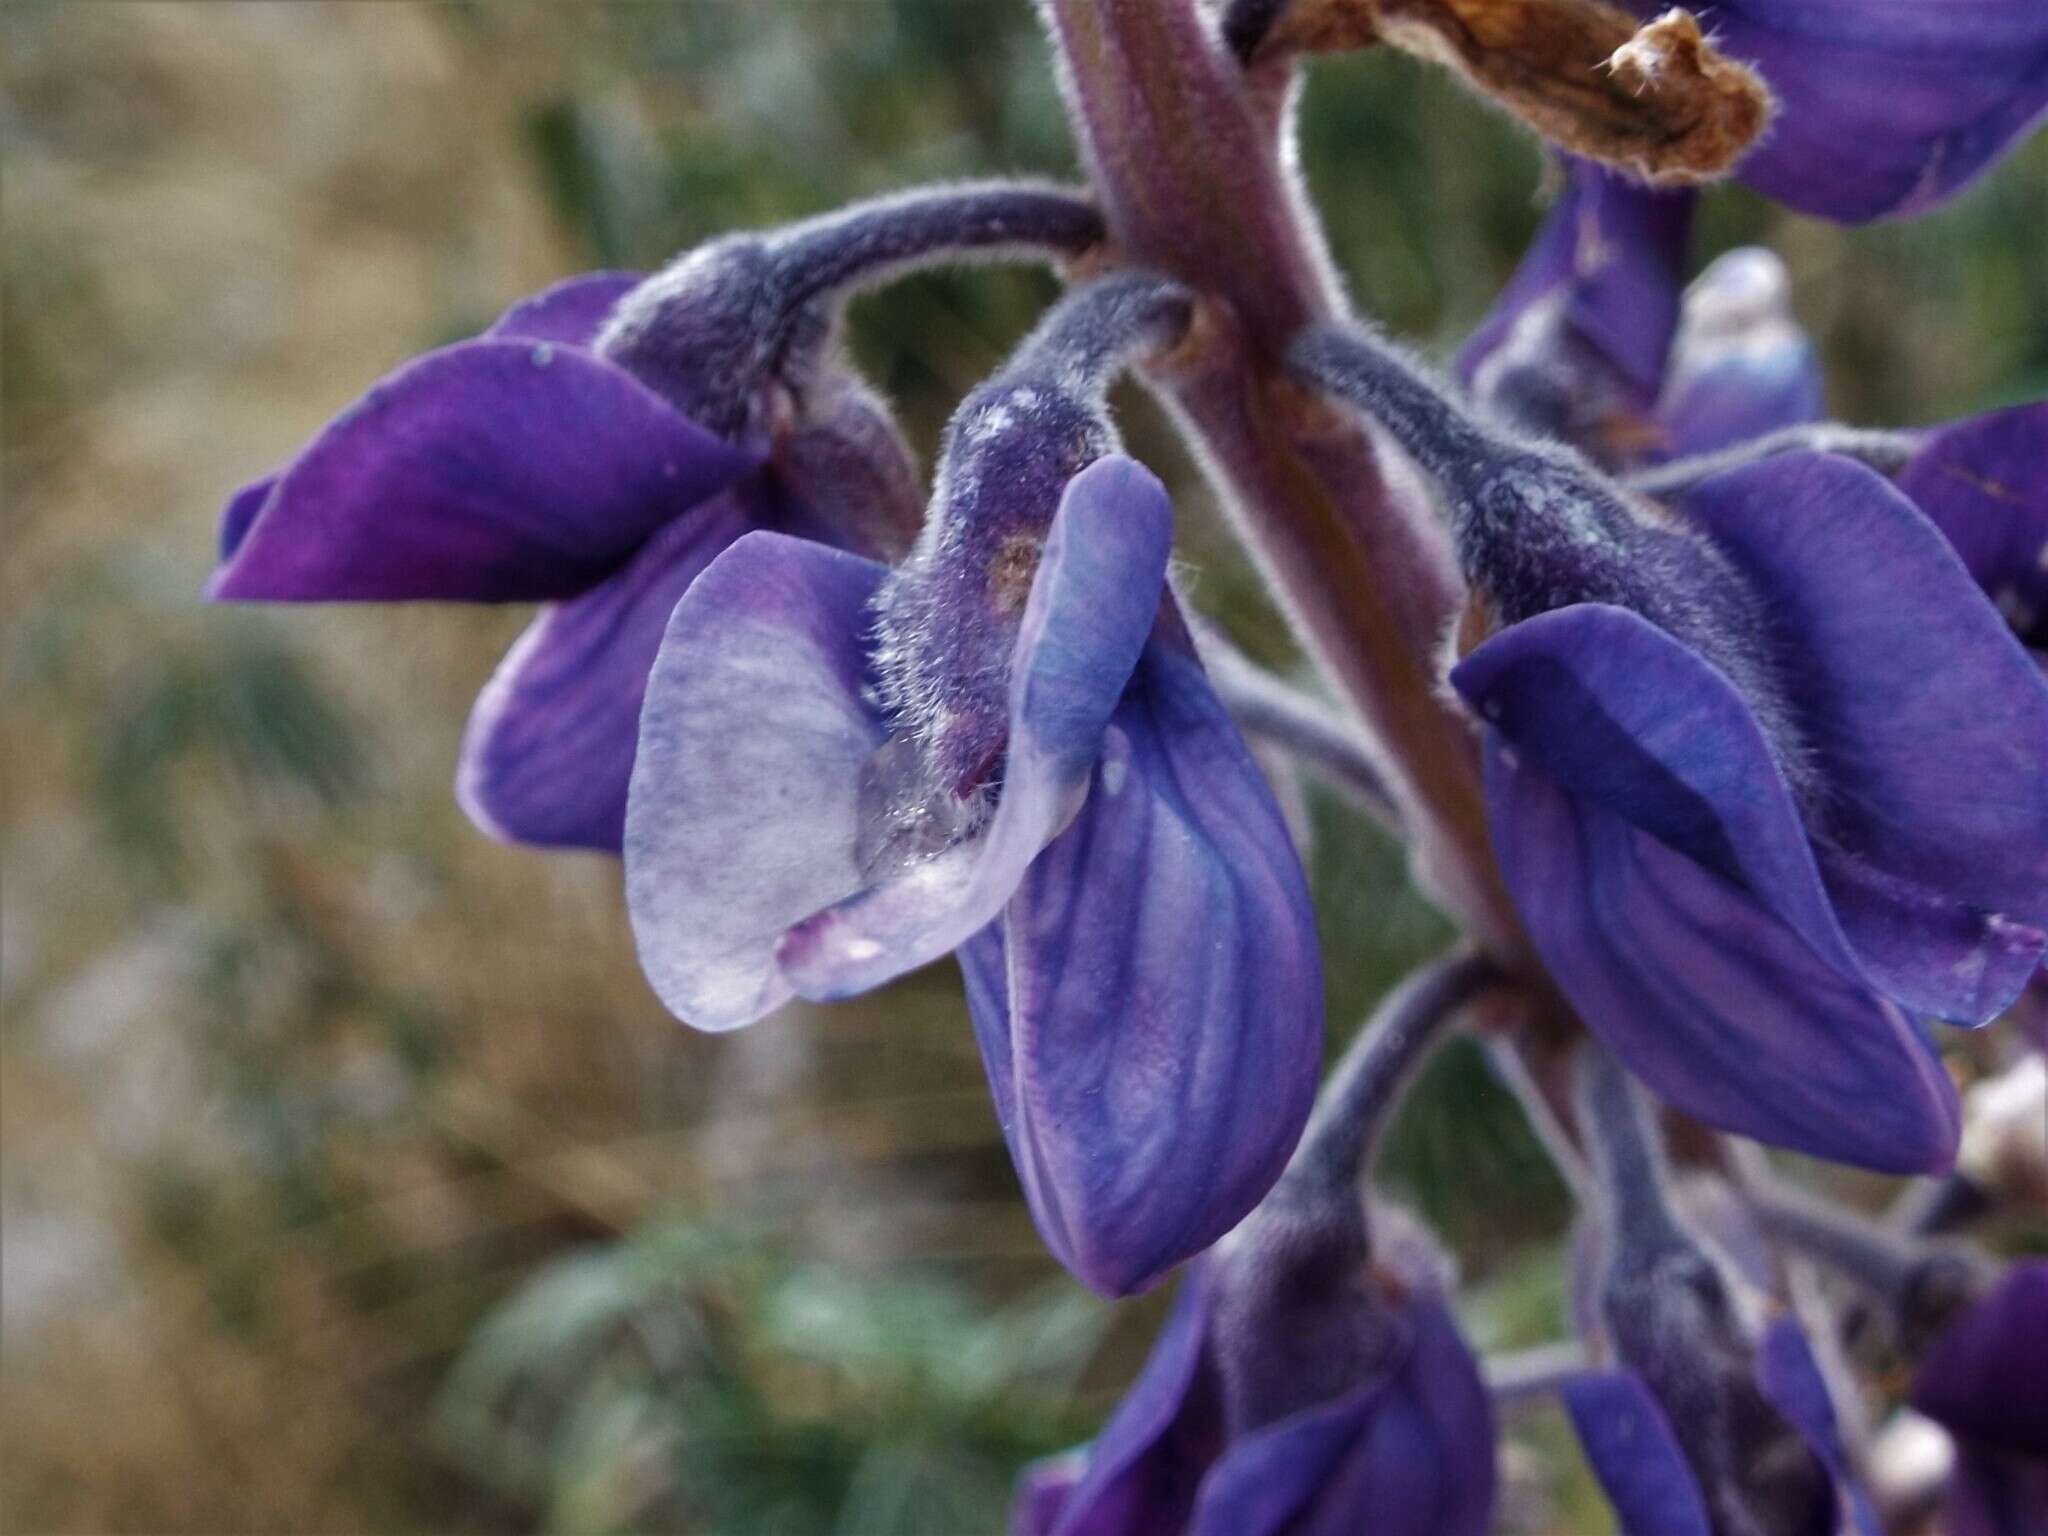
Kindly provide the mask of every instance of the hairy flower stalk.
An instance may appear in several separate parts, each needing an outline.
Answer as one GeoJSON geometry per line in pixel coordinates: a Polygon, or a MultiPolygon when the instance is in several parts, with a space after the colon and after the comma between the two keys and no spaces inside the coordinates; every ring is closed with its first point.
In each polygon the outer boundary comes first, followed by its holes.
{"type": "Polygon", "coordinates": [[[1418,497],[1386,475],[1367,437],[1317,406],[1285,377],[1284,351],[1302,325],[1343,313],[1320,231],[1289,168],[1288,130],[1259,109],[1204,6],[1149,0],[1043,0],[1079,140],[1113,240],[1128,255],[1180,280],[1204,301],[1195,333],[1155,379],[1226,492],[1226,503],[1307,650],[1385,750],[1389,784],[1411,838],[1418,877],[1498,957],[1524,954],[1518,926],[1486,846],[1477,764],[1469,734],[1437,690],[1431,659],[1436,637],[1458,607],[1458,581],[1441,538],[1418,497]]]}
{"type": "Polygon", "coordinates": [[[1442,1039],[1443,1030],[1480,997],[1508,981],[1501,969],[1484,954],[1457,954],[1422,969],[1402,983],[1373,1016],[1326,1079],[1308,1127],[1285,1178],[1330,1189],[1350,1189],[1365,1175],[1399,1098],[1442,1039]]]}
{"type": "Polygon", "coordinates": [[[801,391],[829,340],[846,298],[921,267],[964,259],[1074,258],[1101,243],[1101,216],[1087,199],[1067,188],[999,180],[892,194],[768,231],[725,236],[693,250],[621,299],[595,338],[594,347],[704,425],[731,438],[758,424],[773,402],[762,394],[771,385],[801,391]]]}
{"type": "Polygon", "coordinates": [[[1771,1181],[1752,1183],[1745,1193],[1757,1225],[1769,1238],[1799,1252],[1850,1281],[1880,1306],[1905,1347],[1916,1354],[1967,1302],[1987,1288],[1994,1272],[1986,1261],[1962,1247],[1927,1242],[1802,1191],[1771,1181]]]}
{"type": "Polygon", "coordinates": [[[1856,460],[1886,475],[1894,474],[1909,462],[1926,434],[1908,430],[1857,427],[1831,422],[1790,426],[1715,452],[1680,459],[1624,476],[1622,483],[1630,490],[1659,500],[1678,496],[1717,475],[1781,454],[1809,452],[1831,453],[1856,460]]]}

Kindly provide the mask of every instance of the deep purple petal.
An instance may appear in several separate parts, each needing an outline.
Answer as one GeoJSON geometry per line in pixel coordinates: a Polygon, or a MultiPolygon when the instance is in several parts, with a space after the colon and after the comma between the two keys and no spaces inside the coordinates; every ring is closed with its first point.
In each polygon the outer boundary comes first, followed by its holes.
{"type": "Polygon", "coordinates": [[[218,532],[218,559],[224,563],[231,559],[239,548],[279,479],[279,475],[274,473],[252,481],[236,491],[223,511],[218,532]]]}
{"type": "Polygon", "coordinates": [[[457,799],[481,829],[507,842],[619,852],[623,838],[627,794],[648,678],[677,602],[712,560],[753,525],[741,494],[730,490],[691,509],[649,541],[626,567],[583,595],[544,609],[506,656],[476,703],[464,738],[457,778],[457,799]]]}
{"type": "Polygon", "coordinates": [[[1624,608],[1583,603],[1541,614],[1488,639],[1452,671],[1452,682],[1517,752],[1571,792],[1643,829],[1754,896],[1844,978],[1875,983],[1905,1007],[1975,1024],[1997,1015],[2040,959],[2039,936],[1892,875],[1860,867],[1838,848],[1818,863],[1799,809],[1751,708],[1722,672],[1670,635],[1624,608]]]}
{"type": "Polygon", "coordinates": [[[2048,401],[2040,401],[1955,423],[1930,434],[1897,478],[1898,488],[1936,525],[1959,555],[1970,574],[2028,647],[2048,651],[2048,401]]]}
{"type": "MultiPolygon", "coordinates": [[[[2048,104],[2048,9],[2034,0],[1719,0],[1700,14],[1717,47],[1728,57],[1754,65],[1772,89],[1779,106],[1767,134],[1738,166],[1739,177],[1770,197],[1805,211],[1848,222],[1925,209],[1961,188],[2019,138],[2048,104]]],[[[1665,8],[1662,0],[1629,0],[1629,8],[1647,19],[1665,8]]]]}
{"type": "Polygon", "coordinates": [[[1033,862],[1001,916],[996,937],[963,949],[971,1006],[1005,1132],[1033,1213],[1052,1251],[1090,1286],[1113,1296],[1140,1290],[1235,1226],[1280,1175],[1306,1121],[1320,1067],[1322,987],[1312,908],[1296,851],[1271,792],[1192,654],[1162,635],[1153,641],[1107,731],[1093,786],[1077,819],[1033,862]]]}
{"type": "Polygon", "coordinates": [[[578,347],[589,347],[618,301],[644,280],[644,274],[624,271],[602,271],[570,277],[510,306],[484,334],[492,338],[561,343],[578,347]]]}
{"type": "Polygon", "coordinates": [[[1491,1403],[1475,1362],[1445,1310],[1433,1303],[1416,1303],[1402,1313],[1403,1330],[1386,1372],[1319,1406],[1289,1416],[1234,1442],[1205,1480],[1187,1536],[1348,1536],[1367,1529],[1377,1536],[1484,1536],[1491,1515],[1495,1483],[1495,1449],[1491,1403]]]}
{"type": "MultiPolygon", "coordinates": [[[[1386,1380],[1374,1380],[1318,1407],[1307,1409],[1232,1443],[1205,1481],[1186,1536],[1288,1536],[1316,1518],[1318,1501],[1343,1473],[1347,1456],[1355,1454],[1369,1433],[1376,1412],[1393,1389],[1386,1380]]],[[[1348,1511],[1352,1530],[1363,1525],[1365,1509],[1355,1506],[1348,1511]]]]}
{"type": "Polygon", "coordinates": [[[1564,1385],[1562,1397],[1588,1461],[1618,1519],[1623,1536],[1713,1536],[1698,1484],[1663,1410],[1639,1378],[1626,1371],[1587,1372],[1564,1385]]]}
{"type": "Polygon", "coordinates": [[[997,807],[983,831],[791,929],[779,956],[785,973],[800,993],[820,1000],[852,995],[934,960],[989,924],[1012,896],[1030,863],[1080,809],[1111,713],[1131,676],[1159,608],[1171,536],[1171,509],[1159,480],[1131,459],[1110,456],[1091,465],[1068,484],[1042,555],[1011,661],[1009,745],[997,807]]]}
{"type": "Polygon", "coordinates": [[[1823,389],[1817,350],[1790,312],[1789,279],[1781,259],[1769,251],[1753,247],[1731,251],[1716,259],[1686,290],[1667,375],[1655,411],[1665,450],[1674,457],[1708,453],[1782,428],[1814,421],[1822,415],[1823,389]]]}
{"type": "Polygon", "coordinates": [[[1172,1536],[1182,1530],[1202,1476],[1223,1448],[1221,1394],[1206,1352],[1211,1280],[1205,1265],[1191,1266],[1141,1374],[1087,1452],[1087,1468],[1064,1501],[1055,1536],[1172,1536]]]}
{"type": "Polygon", "coordinates": [[[1853,1536],[1882,1536],[1882,1529],[1866,1495],[1856,1483],[1841,1436],[1833,1401],[1826,1379],[1797,1321],[1783,1316],[1770,1323],[1759,1342],[1756,1357],[1758,1387],[1794,1427],[1829,1475],[1835,1490],[1837,1503],[1853,1536]]]}
{"type": "Polygon", "coordinates": [[[1688,192],[1661,192],[1587,162],[1565,157],[1565,184],[1500,298],[1458,356],[1458,373],[1478,398],[1575,440],[1596,436],[1603,422],[1584,420],[1589,394],[1609,397],[1592,402],[1597,416],[1644,412],[1657,394],[1678,313],[1679,288],[1695,198],[1688,192]]]}
{"type": "Polygon", "coordinates": [[[2016,1262],[1992,1292],[1943,1329],[1920,1362],[1912,1387],[1913,1406],[1963,1439],[1997,1449],[2048,1459],[2048,1259],[2016,1262]]]}
{"type": "Polygon", "coordinates": [[[1994,1451],[1972,1445],[1960,1446],[1945,1511],[1948,1522],[1944,1536],[2048,1536],[2048,1459],[1994,1451]]]}
{"type": "Polygon", "coordinates": [[[1952,1163],[1961,1124],[1955,1089],[1925,1038],[1896,1008],[1842,978],[1798,937],[1723,880],[1613,813],[1576,796],[1490,737],[1486,776],[1490,830],[1510,892],[1548,971],[1585,1022],[1644,1081],[1673,1105],[1717,1127],[1835,1160],[1900,1173],[1943,1170],[1952,1163]]]}
{"type": "Polygon", "coordinates": [[[792,995],[773,963],[774,946],[788,925],[857,889],[862,877],[858,856],[862,772],[885,737],[884,726],[864,697],[866,610],[885,568],[824,546],[774,533],[753,532],[738,540],[706,568],[673,611],[650,677],[626,811],[624,846],[627,901],[642,964],[661,999],[682,1019],[702,1029],[727,1029],[752,1021],[792,995]]]}
{"type": "MultiPolygon", "coordinates": [[[[463,343],[423,357],[388,376],[323,431],[285,471],[210,586],[211,597],[234,600],[549,600],[575,595],[619,568],[654,530],[745,473],[754,460],[693,425],[623,372],[586,353],[544,342],[488,340],[463,343]]],[[[245,522],[247,505],[237,498],[225,521],[245,522]]]]}
{"type": "Polygon", "coordinates": [[[1448,1312],[1436,1303],[1416,1303],[1404,1314],[1413,1331],[1411,1348],[1392,1393],[1376,1413],[1365,1443],[1348,1459],[1339,1479],[1318,1502],[1316,1521],[1305,1526],[1301,1536],[1346,1536],[1357,1529],[1356,1511],[1370,1511],[1373,1530],[1381,1536],[1482,1536],[1489,1529],[1496,1494],[1497,1458],[1492,1401],[1477,1364],[1448,1312]]]}
{"type": "Polygon", "coordinates": [[[1685,499],[1684,513],[1707,530],[1769,602],[1779,633],[1790,692],[1827,791],[1817,836],[1883,875],[2031,923],[2048,921],[2048,687],[1935,527],[1883,479],[1862,465],[1829,455],[1799,454],[1776,458],[1708,480],[1685,499]]]}

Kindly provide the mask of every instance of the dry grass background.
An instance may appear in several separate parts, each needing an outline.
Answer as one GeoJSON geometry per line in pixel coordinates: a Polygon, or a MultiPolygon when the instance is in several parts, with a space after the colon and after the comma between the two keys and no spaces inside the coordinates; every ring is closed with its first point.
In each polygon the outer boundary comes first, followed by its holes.
{"type": "MultiPolygon", "coordinates": [[[[677,1030],[638,980],[610,863],[535,857],[484,841],[454,811],[447,782],[467,704],[524,615],[462,610],[218,612],[196,602],[225,492],[276,463],[384,369],[572,269],[658,255],[704,233],[929,175],[1064,164],[1022,1],[606,7],[71,2],[5,8],[6,726],[0,1158],[0,1526],[10,1531],[325,1532],[528,1528],[538,1516],[458,1471],[431,1417],[434,1390],[481,1315],[553,1256],[676,1211],[745,1215],[797,1251],[859,1274],[937,1268],[986,1301],[1017,1295],[1052,1275],[1015,1197],[949,973],[826,1013],[802,1008],[728,1039],[677,1030]]],[[[2048,164],[2036,150],[1954,224],[1974,263],[1936,273],[1919,234],[1842,235],[1738,199],[1710,218],[1710,244],[1770,229],[1787,251],[1848,403],[1882,419],[1914,418],[2013,392],[2048,369],[2043,279],[1980,233],[2041,214],[2048,164]]],[[[1378,96],[1311,118],[1310,165],[1362,294],[1406,328],[1444,338],[1472,319],[1533,220],[1529,148],[1403,66],[1353,70],[1378,96]]],[[[999,357],[1043,287],[988,274],[865,308],[858,343],[927,447],[950,401],[999,357]]],[[[1338,1000],[1354,1007],[1436,935],[1383,853],[1338,825],[1320,871],[1338,1000]]],[[[1557,1215],[1552,1191],[1525,1198],[1523,1165],[1452,1117],[1415,1131],[1403,1168],[1419,1186],[1497,1180],[1498,1231],[1472,1217],[1480,1270],[1557,1215]]],[[[1203,601],[1259,622],[1200,494],[1183,501],[1203,601]]],[[[1141,1308],[1081,1393],[1098,1405],[1144,1333],[1141,1308]]],[[[1141,406],[1133,406],[1141,449],[1184,471],[1141,406]]]]}

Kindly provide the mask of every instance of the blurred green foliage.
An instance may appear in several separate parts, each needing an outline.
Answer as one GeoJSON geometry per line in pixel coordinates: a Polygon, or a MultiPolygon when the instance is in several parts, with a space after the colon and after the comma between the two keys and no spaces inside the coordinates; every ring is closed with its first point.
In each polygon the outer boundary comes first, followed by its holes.
{"type": "Polygon", "coordinates": [[[943,1278],[896,1271],[880,1276],[793,1258],[759,1235],[685,1220],[662,1220],[620,1243],[560,1257],[479,1326],[441,1392],[439,1422],[453,1452],[510,1497],[539,1510],[542,1530],[574,1536],[626,1530],[772,1536],[865,1536],[998,1530],[1004,1523],[1012,1471],[1020,1460],[1065,1448],[1087,1431],[1074,1406],[1074,1386],[1107,1321],[1107,1308],[1065,1286],[991,1309],[943,1278]]]}

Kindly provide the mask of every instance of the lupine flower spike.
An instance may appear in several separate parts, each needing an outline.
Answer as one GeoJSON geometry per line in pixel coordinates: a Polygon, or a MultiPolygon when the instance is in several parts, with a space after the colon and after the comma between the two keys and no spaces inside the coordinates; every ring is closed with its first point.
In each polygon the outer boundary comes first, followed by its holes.
{"type": "Polygon", "coordinates": [[[1552,976],[1589,1026],[1668,1101],[1712,1124],[1820,1155],[1904,1173],[1946,1166],[1959,1134],[1955,1093],[1913,1014],[1978,1025],[2012,1002],[2048,944],[2048,686],[1931,525],[1875,472],[1838,456],[1788,452],[1704,481],[1670,514],[1608,480],[1570,450],[1519,440],[1479,420],[1410,361],[1363,332],[1320,331],[1295,349],[1302,374],[1380,419],[1440,485],[1474,600],[1451,681],[1484,725],[1489,824],[1509,887],[1552,976]]]}
{"type": "Polygon", "coordinates": [[[1165,578],[1172,514],[1157,479],[1118,451],[1101,394],[1125,359],[1176,340],[1190,313],[1182,290],[1135,273],[1078,289],[1053,310],[1002,372],[970,396],[948,431],[930,519],[913,553],[896,570],[772,532],[747,536],[718,558],[677,608],[653,672],[627,818],[626,887],[640,954],[656,989],[681,1018],[710,1030],[744,1025],[789,997],[844,998],[957,950],[1002,1126],[1040,1230],[1061,1260],[1096,1288],[1116,1294],[1145,1287],[1236,1224],[1278,1176],[1306,1118],[1320,1054],[1320,971],[1303,873],[1276,804],[1204,674],[1165,578]]]}
{"type": "Polygon", "coordinates": [[[1392,997],[1355,1040],[1286,1174],[1252,1217],[1188,1271],[1170,1319],[1137,1382],[1092,1445],[1027,1472],[1012,1525],[1016,1536],[1329,1536],[1368,1528],[1382,1536],[1483,1536],[1494,1504],[1494,1441],[1490,1397],[1446,1307],[1448,1265],[1418,1224],[1390,1205],[1368,1210],[1358,1180],[1403,1085],[1452,1019],[1500,979],[1487,962],[1459,955],[1421,973],[1392,997]]]}
{"type": "Polygon", "coordinates": [[[920,500],[914,467],[883,405],[838,357],[832,332],[845,294],[915,264],[970,251],[1072,256],[1100,239],[1100,219],[1082,198],[1050,187],[990,183],[887,198],[773,232],[725,237],[688,253],[658,274],[599,273],[571,279],[514,306],[482,336],[418,358],[378,383],[279,471],[238,491],[223,515],[215,600],[540,602],[545,605],[479,698],[462,745],[457,798],[482,829],[513,842],[617,851],[645,681],[670,610],[714,557],[749,529],[771,529],[881,559],[899,555],[915,535],[920,500]]]}

